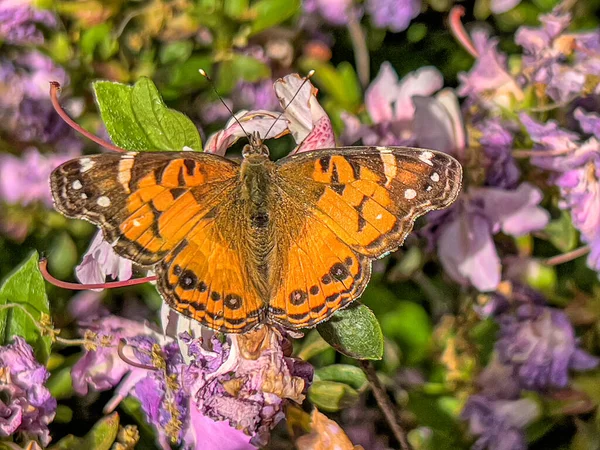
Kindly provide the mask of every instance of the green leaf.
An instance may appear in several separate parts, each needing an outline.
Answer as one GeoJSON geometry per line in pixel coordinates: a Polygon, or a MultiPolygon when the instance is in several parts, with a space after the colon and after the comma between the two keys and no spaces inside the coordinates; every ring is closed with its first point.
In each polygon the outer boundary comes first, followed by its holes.
{"type": "Polygon", "coordinates": [[[578,232],[574,227],[569,213],[565,211],[561,211],[561,214],[559,218],[550,222],[543,231],[549,236],[549,240],[556,248],[562,252],[567,252],[575,249],[578,243],[578,232]]]}
{"type": "Polygon", "coordinates": [[[94,91],[100,112],[109,134],[113,142],[124,149],[138,151],[166,150],[181,151],[185,146],[196,150],[202,150],[202,143],[197,129],[191,120],[180,112],[167,108],[151,80],[147,78],[142,78],[133,86],[105,81],[98,81],[93,84],[94,91]]]}
{"type": "Polygon", "coordinates": [[[331,347],[320,335],[316,330],[311,330],[302,341],[302,345],[300,349],[297,353],[297,357],[306,361],[307,361],[314,357],[331,348],[331,347]]]}
{"type": "Polygon", "coordinates": [[[224,11],[226,15],[232,18],[240,18],[244,16],[247,12],[249,5],[249,0],[225,0],[223,7],[224,11]]]}
{"type": "Polygon", "coordinates": [[[308,390],[308,399],[322,411],[333,412],[353,406],[359,400],[359,393],[354,389],[346,384],[332,381],[315,381],[308,390]]]}
{"type": "Polygon", "coordinates": [[[57,443],[49,448],[49,450],[77,450],[82,449],[105,450],[110,450],[117,436],[119,428],[119,414],[115,412],[100,420],[95,424],[87,435],[82,438],[71,435],[66,436],[57,443]]]}
{"type": "Polygon", "coordinates": [[[84,31],[81,38],[80,45],[82,54],[90,58],[91,59],[96,51],[99,50],[100,56],[105,60],[109,58],[118,50],[118,45],[117,41],[113,39],[111,32],[112,28],[109,23],[103,23],[92,27],[84,31]]]}
{"type": "Polygon", "coordinates": [[[353,68],[347,63],[341,63],[336,69],[331,63],[327,63],[314,59],[305,59],[301,61],[301,68],[306,71],[314,69],[315,73],[312,78],[317,86],[330,96],[344,109],[350,111],[354,111],[360,106],[362,97],[362,92],[356,75],[353,68]]]}
{"type": "Polygon", "coordinates": [[[338,311],[334,314],[330,320],[317,326],[317,329],[325,341],[342,354],[357,359],[380,360],[383,355],[383,335],[379,324],[373,312],[366,306],[356,302],[348,308],[338,311]]]}
{"type": "Polygon", "coordinates": [[[408,301],[399,301],[396,305],[393,311],[388,312],[382,317],[381,326],[386,337],[396,340],[400,345],[408,363],[413,364],[423,360],[427,354],[429,347],[432,332],[432,328],[428,314],[421,305],[408,301]]]}
{"type": "MultiPolygon", "coordinates": [[[[39,258],[37,252],[35,252],[11,274],[7,278],[0,288],[0,305],[17,304],[25,308],[36,320],[40,320],[42,314],[49,316],[49,302],[46,294],[44,280],[38,268],[39,258]]],[[[49,336],[42,336],[36,325],[28,314],[19,307],[0,309],[0,340],[2,345],[12,342],[14,336],[21,336],[33,347],[36,357],[41,363],[45,364],[50,354],[51,340],[49,336]]]]}
{"type": "Polygon", "coordinates": [[[166,65],[181,63],[187,60],[192,55],[194,44],[190,41],[178,41],[174,42],[170,42],[165,44],[160,48],[159,57],[161,64],[166,65]]]}
{"type": "Polygon", "coordinates": [[[301,0],[260,0],[253,4],[250,10],[251,16],[255,18],[250,27],[250,34],[253,35],[268,28],[270,28],[288,19],[301,9],[301,0]]]}
{"type": "Polygon", "coordinates": [[[363,370],[356,366],[345,364],[335,364],[324,367],[315,370],[314,377],[314,381],[332,381],[344,383],[359,391],[361,391],[367,386],[368,380],[363,370]]]}

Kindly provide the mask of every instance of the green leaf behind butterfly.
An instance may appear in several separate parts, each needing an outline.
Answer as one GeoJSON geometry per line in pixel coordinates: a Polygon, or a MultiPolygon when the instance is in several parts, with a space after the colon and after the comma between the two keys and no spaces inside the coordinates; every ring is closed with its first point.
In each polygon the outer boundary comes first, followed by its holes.
{"type": "Polygon", "coordinates": [[[353,406],[359,400],[359,393],[347,384],[333,381],[315,381],[310,387],[308,393],[308,399],[322,411],[333,412],[353,406]]]}
{"type": "Polygon", "coordinates": [[[57,443],[49,448],[51,450],[78,450],[82,449],[105,450],[110,450],[117,436],[119,428],[119,414],[115,412],[100,420],[95,424],[85,437],[82,438],[71,435],[66,436],[57,443]]]}
{"type": "Polygon", "coordinates": [[[356,366],[345,364],[333,364],[328,366],[316,369],[314,375],[314,381],[333,381],[346,384],[358,391],[362,391],[366,388],[368,381],[366,376],[362,369],[356,366]]]}
{"type": "Polygon", "coordinates": [[[250,26],[250,35],[256,34],[266,29],[274,26],[290,18],[301,9],[301,0],[259,0],[253,4],[250,10],[250,15],[255,17],[250,26]]]}
{"type": "Polygon", "coordinates": [[[102,119],[113,142],[118,146],[127,150],[138,151],[180,151],[187,147],[197,151],[202,151],[202,144],[200,136],[196,127],[190,119],[180,112],[167,108],[153,82],[147,78],[142,78],[132,86],[106,81],[98,81],[93,84],[93,88],[102,119]]]}
{"type": "MultiPolygon", "coordinates": [[[[6,278],[0,287],[0,306],[11,304],[17,304],[23,306],[36,320],[40,319],[42,313],[49,315],[49,302],[46,294],[44,280],[39,270],[38,265],[39,258],[36,251],[31,256],[6,278]]],[[[33,347],[36,357],[41,363],[45,364],[50,354],[51,340],[49,336],[42,336],[32,319],[22,310],[18,308],[7,308],[0,310],[0,344],[5,345],[11,342],[14,336],[21,336],[33,347]]]]}
{"type": "Polygon", "coordinates": [[[331,346],[344,355],[357,359],[366,360],[378,360],[382,358],[383,354],[383,336],[380,325],[372,311],[366,306],[359,303],[355,303],[347,308],[336,312],[330,320],[317,326],[317,330],[321,335],[331,346]]]}

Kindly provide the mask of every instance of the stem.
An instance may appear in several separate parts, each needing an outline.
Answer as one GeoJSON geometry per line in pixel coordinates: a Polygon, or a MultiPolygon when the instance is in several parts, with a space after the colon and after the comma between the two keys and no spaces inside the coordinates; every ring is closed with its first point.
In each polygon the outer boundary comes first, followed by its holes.
{"type": "Polygon", "coordinates": [[[587,254],[591,250],[589,246],[584,246],[571,251],[557,256],[546,259],[543,263],[548,266],[554,266],[568,262],[578,258],[587,254]]]}
{"type": "Polygon", "coordinates": [[[45,280],[54,285],[64,289],[77,290],[106,289],[124,287],[136,285],[154,281],[157,279],[156,275],[122,281],[110,282],[95,284],[85,284],[66,282],[53,277],[47,270],[47,259],[42,259],[39,263],[39,268],[41,273],[45,280]]]}
{"type": "Polygon", "coordinates": [[[72,128],[79,133],[96,143],[107,149],[119,152],[127,152],[127,150],[121,148],[98,137],[84,129],[68,116],[66,112],[59,103],[57,94],[60,89],[60,84],[55,81],[50,81],[50,95],[52,104],[55,110],[64,121],[72,128]]]}
{"type": "Polygon", "coordinates": [[[368,48],[366,42],[364,30],[354,15],[351,14],[347,25],[353,48],[358,77],[364,90],[368,85],[370,80],[370,61],[368,48]]]}
{"type": "Polygon", "coordinates": [[[60,337],[56,334],[60,331],[54,329],[54,328],[42,325],[29,311],[26,307],[21,304],[17,303],[8,303],[0,306],[0,311],[6,309],[10,309],[15,308],[20,310],[27,316],[28,316],[36,328],[42,333],[47,333],[47,335],[51,337],[52,340],[58,343],[65,345],[86,345],[90,343],[90,341],[86,339],[68,339],[60,337]]]}
{"type": "Polygon", "coordinates": [[[420,288],[425,294],[431,304],[433,316],[438,318],[448,311],[447,307],[444,306],[448,303],[440,290],[436,288],[429,278],[425,275],[423,271],[419,269],[412,274],[412,279],[420,288]]]}
{"type": "Polygon", "coordinates": [[[370,361],[361,360],[359,362],[366,375],[379,407],[383,413],[387,422],[403,450],[411,450],[411,447],[406,437],[406,433],[400,424],[395,410],[387,394],[381,384],[378,378],[372,362],[370,361]]]}
{"type": "Polygon", "coordinates": [[[465,29],[461,21],[461,17],[465,15],[465,9],[461,6],[454,6],[449,13],[449,22],[450,30],[455,38],[471,56],[478,59],[479,54],[472,41],[465,29]]]}
{"type": "Polygon", "coordinates": [[[119,356],[123,361],[132,366],[143,369],[148,370],[155,371],[160,370],[156,367],[146,365],[132,360],[127,357],[124,353],[124,349],[127,344],[124,339],[120,339],[119,343],[117,347],[117,352],[119,356]]]}
{"type": "Polygon", "coordinates": [[[550,150],[512,150],[512,156],[516,158],[542,157],[550,157],[559,156],[571,153],[574,150],[570,149],[554,149],[550,150]]]}

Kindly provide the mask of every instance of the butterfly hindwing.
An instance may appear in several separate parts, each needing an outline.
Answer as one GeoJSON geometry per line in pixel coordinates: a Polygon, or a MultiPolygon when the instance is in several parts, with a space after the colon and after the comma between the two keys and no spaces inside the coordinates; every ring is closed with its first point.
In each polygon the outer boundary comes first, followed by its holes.
{"type": "MultiPolygon", "coordinates": [[[[224,240],[219,229],[219,217],[202,227],[198,227],[163,260],[156,267],[158,279],[157,285],[165,300],[175,310],[200,322],[212,329],[232,333],[241,333],[247,331],[264,319],[264,304],[248,276],[247,265],[243,257],[244,253],[235,243],[234,237],[224,240]]],[[[226,212],[222,210],[222,214],[228,217],[226,212]]]]}

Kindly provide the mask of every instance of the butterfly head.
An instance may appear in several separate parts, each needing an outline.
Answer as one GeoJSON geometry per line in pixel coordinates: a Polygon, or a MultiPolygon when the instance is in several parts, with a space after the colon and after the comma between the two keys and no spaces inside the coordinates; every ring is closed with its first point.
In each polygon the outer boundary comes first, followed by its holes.
{"type": "Polygon", "coordinates": [[[263,143],[263,139],[262,139],[259,134],[257,130],[249,136],[249,144],[245,145],[242,151],[243,158],[253,155],[260,155],[269,156],[269,150],[267,146],[263,143]]]}

